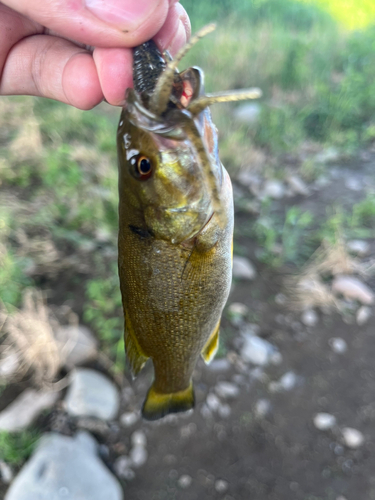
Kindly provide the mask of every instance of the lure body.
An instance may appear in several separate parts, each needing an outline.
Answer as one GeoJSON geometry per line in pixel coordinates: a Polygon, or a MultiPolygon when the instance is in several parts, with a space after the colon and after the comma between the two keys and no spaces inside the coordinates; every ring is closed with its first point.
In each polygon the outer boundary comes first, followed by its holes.
{"type": "Polygon", "coordinates": [[[203,73],[198,68],[190,68],[183,73],[172,72],[172,84],[167,88],[168,98],[161,104],[152,103],[157,86],[169,63],[163,59],[156,46],[144,44],[135,50],[134,79],[135,89],[128,90],[127,101],[121,115],[117,137],[119,165],[119,272],[125,320],[125,342],[127,356],[134,376],[140,371],[148,358],[153,360],[155,376],[154,382],[148,393],[142,412],[145,418],[153,420],[172,412],[185,411],[195,406],[191,377],[200,354],[207,363],[214,357],[218,344],[220,318],[230,290],[233,228],[233,207],[231,181],[219,159],[216,130],[207,107],[192,113],[187,106],[203,96],[203,73]]]}

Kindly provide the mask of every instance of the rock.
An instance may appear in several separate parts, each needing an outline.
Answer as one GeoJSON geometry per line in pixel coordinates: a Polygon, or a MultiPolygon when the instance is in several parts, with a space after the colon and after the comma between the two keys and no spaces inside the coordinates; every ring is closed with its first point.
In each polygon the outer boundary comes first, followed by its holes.
{"type": "Polygon", "coordinates": [[[374,294],[372,290],[358,279],[352,276],[341,275],[335,277],[332,283],[332,290],[334,293],[343,295],[345,298],[350,299],[356,300],[366,305],[371,305],[374,301],[374,294]]]}
{"type": "Polygon", "coordinates": [[[139,430],[137,430],[131,435],[131,439],[130,440],[132,445],[135,446],[139,446],[146,447],[147,443],[147,439],[145,434],[143,431],[139,430]]]}
{"type": "Polygon", "coordinates": [[[186,474],[185,474],[181,476],[180,477],[178,480],[178,484],[182,489],[186,489],[191,486],[192,482],[192,477],[186,474]]]}
{"type": "Polygon", "coordinates": [[[275,357],[278,353],[277,348],[267,341],[257,336],[253,335],[243,335],[244,341],[241,351],[241,356],[244,361],[249,362],[256,365],[264,366],[272,362],[275,357]]]}
{"type": "Polygon", "coordinates": [[[59,397],[59,392],[49,392],[37,391],[33,389],[27,389],[22,393],[0,413],[0,431],[15,432],[20,431],[27,428],[40,414],[44,410],[52,407],[59,397]]]}
{"type": "Polygon", "coordinates": [[[12,481],[14,476],[13,471],[9,464],[5,462],[0,460],[0,480],[5,484],[10,484],[12,481]]]}
{"type": "Polygon", "coordinates": [[[235,120],[242,124],[249,125],[253,126],[258,123],[260,117],[261,111],[261,106],[256,103],[247,103],[238,106],[234,112],[234,116],[235,120]]]}
{"type": "Polygon", "coordinates": [[[332,147],[329,147],[324,150],[316,155],[314,160],[318,163],[323,164],[332,163],[338,160],[340,156],[339,152],[336,148],[332,147]]]}
{"type": "Polygon", "coordinates": [[[331,429],[336,425],[336,418],[332,415],[331,414],[322,412],[323,413],[317,413],[313,419],[314,425],[316,428],[323,431],[331,429]]]}
{"type": "Polygon", "coordinates": [[[215,394],[211,393],[210,392],[207,396],[206,402],[207,406],[211,411],[216,412],[221,404],[220,400],[218,398],[215,394]]]}
{"type": "Polygon", "coordinates": [[[248,308],[245,304],[235,302],[235,303],[230,304],[228,308],[228,314],[230,321],[234,326],[238,326],[244,321],[244,317],[248,314],[248,308]]]}
{"type": "Polygon", "coordinates": [[[346,246],[347,246],[348,251],[360,257],[364,257],[370,253],[370,245],[367,241],[361,240],[351,240],[349,241],[348,241],[346,246]]]}
{"type": "Polygon", "coordinates": [[[305,183],[299,176],[295,175],[292,175],[287,178],[287,182],[288,182],[293,192],[294,193],[299,195],[308,196],[310,192],[306,184],[305,183]]]}
{"type": "Polygon", "coordinates": [[[20,365],[20,359],[18,353],[13,349],[9,348],[6,352],[4,352],[0,359],[0,380],[3,379],[7,380],[11,379],[13,375],[15,375],[20,365]]]}
{"type": "Polygon", "coordinates": [[[219,493],[225,493],[228,489],[228,482],[222,479],[219,479],[215,481],[215,486],[214,484],[215,490],[219,493]]]}
{"type": "Polygon", "coordinates": [[[264,417],[270,412],[271,408],[271,404],[269,400],[267,399],[259,399],[256,403],[254,408],[255,416],[258,418],[262,418],[264,417]]]}
{"type": "Polygon", "coordinates": [[[131,449],[129,456],[130,459],[133,467],[138,468],[142,466],[146,463],[148,457],[148,453],[145,447],[138,444],[131,449]]]}
{"type": "Polygon", "coordinates": [[[371,309],[367,306],[361,306],[358,310],[356,316],[356,320],[358,325],[360,325],[360,326],[364,324],[368,321],[372,314],[371,309]]]}
{"type": "Polygon", "coordinates": [[[329,339],[329,344],[334,352],[338,354],[342,354],[346,352],[347,350],[347,344],[345,340],[341,338],[337,337],[336,337],[329,339]]]}
{"type": "Polygon", "coordinates": [[[345,187],[353,191],[361,191],[363,187],[363,185],[362,180],[358,177],[347,177],[345,180],[345,187]]]}
{"type": "Polygon", "coordinates": [[[264,186],[262,196],[267,197],[275,199],[281,199],[284,197],[285,193],[285,188],[282,182],[278,180],[275,179],[266,181],[264,186]]]}
{"type": "Polygon", "coordinates": [[[222,418],[228,418],[231,414],[231,407],[227,404],[220,404],[219,408],[218,409],[218,415],[222,418]]]}
{"type": "Polygon", "coordinates": [[[237,278],[247,280],[254,280],[256,276],[256,270],[248,258],[242,257],[234,255],[233,258],[233,269],[232,273],[234,278],[237,278]]]}
{"type": "Polygon", "coordinates": [[[120,478],[129,479],[129,471],[131,471],[130,474],[134,476],[134,472],[131,470],[132,462],[130,458],[126,456],[120,456],[115,460],[114,465],[114,469],[116,473],[120,478]]]}
{"type": "Polygon", "coordinates": [[[312,309],[307,309],[302,313],[301,318],[302,323],[306,326],[311,326],[311,327],[315,326],[318,322],[319,318],[316,312],[312,309]]]}
{"type": "Polygon", "coordinates": [[[218,358],[220,359],[215,359],[208,365],[208,369],[211,371],[216,372],[222,372],[227,371],[231,368],[231,364],[229,360],[226,358],[218,358]]]}
{"type": "Polygon", "coordinates": [[[238,386],[230,382],[224,381],[222,381],[217,383],[215,387],[215,391],[219,397],[223,398],[224,399],[229,399],[236,398],[239,394],[240,392],[238,386]]]}
{"type": "Polygon", "coordinates": [[[275,302],[276,304],[281,306],[285,306],[287,302],[287,298],[285,294],[279,293],[275,296],[275,302]]]}
{"type": "Polygon", "coordinates": [[[130,427],[136,423],[139,420],[140,416],[138,412],[124,412],[120,417],[120,423],[125,427],[130,427]]]}
{"type": "Polygon", "coordinates": [[[277,382],[271,382],[269,386],[271,392],[288,391],[294,389],[298,382],[298,378],[296,374],[294,372],[290,371],[284,374],[277,382]]]}
{"type": "Polygon", "coordinates": [[[355,449],[361,446],[364,442],[364,437],[362,433],[358,430],[353,428],[347,427],[342,429],[342,435],[344,444],[349,448],[354,449],[355,449]]]}
{"type": "Polygon", "coordinates": [[[103,375],[95,370],[80,368],[73,371],[72,381],[67,393],[64,401],[66,410],[71,416],[90,416],[99,418],[105,420],[111,420],[117,416],[119,405],[119,393],[113,382],[103,375]]]}
{"type": "Polygon", "coordinates": [[[60,346],[61,350],[67,354],[64,357],[66,366],[70,369],[74,367],[96,358],[98,343],[91,331],[86,327],[82,325],[76,326],[64,326],[59,328],[55,333],[55,337],[60,346]]]}
{"type": "Polygon", "coordinates": [[[43,436],[31,458],[22,469],[6,493],[5,500],[59,500],[63,498],[67,500],[123,500],[122,489],[116,479],[103,464],[97,455],[97,444],[92,436],[84,432],[80,432],[73,438],[51,433],[43,436]]]}

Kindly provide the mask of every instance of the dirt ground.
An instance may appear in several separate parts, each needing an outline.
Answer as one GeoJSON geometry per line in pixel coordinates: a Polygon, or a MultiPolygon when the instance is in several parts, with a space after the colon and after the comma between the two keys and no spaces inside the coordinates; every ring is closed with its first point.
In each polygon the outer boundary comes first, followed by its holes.
{"type": "MultiPolygon", "coordinates": [[[[136,471],[133,479],[123,482],[125,500],[174,500],[218,499],[233,500],[343,500],[375,500],[375,399],[375,316],[362,326],[346,323],[338,313],[320,314],[318,324],[308,328],[300,322],[300,313],[293,313],[275,302],[275,296],[283,291],[283,280],[290,268],[275,271],[256,261],[253,241],[246,237],[239,237],[239,243],[249,249],[248,256],[257,267],[257,278],[253,281],[235,283],[228,303],[241,302],[249,308],[260,328],[260,334],[279,349],[282,359],[280,364],[254,370],[238,362],[238,333],[233,333],[226,339],[230,363],[221,370],[219,366],[207,367],[201,362],[195,372],[196,410],[186,415],[173,416],[156,423],[139,421],[132,428],[123,429],[115,422],[105,431],[93,432],[102,444],[102,457],[111,469],[116,457],[127,452],[131,432],[141,428],[147,435],[148,462],[136,471]],[[207,396],[219,380],[234,381],[240,389],[240,395],[227,401],[231,410],[221,413],[204,411],[207,396]],[[364,444],[357,449],[350,449],[342,444],[341,427],[350,427],[360,430],[364,436],[364,444]],[[269,384],[291,370],[297,375],[297,384],[289,390],[272,392],[269,384]],[[312,419],[319,412],[328,412],[337,418],[337,426],[327,431],[317,430],[312,419]],[[348,345],[345,353],[335,353],[330,346],[330,338],[341,337],[348,345]],[[257,402],[263,399],[269,401],[268,411],[262,416],[255,410],[257,402]]],[[[375,183],[375,160],[331,170],[331,183],[309,197],[296,197],[287,201],[320,216],[335,199],[349,205],[364,197],[362,192],[349,190],[344,181],[349,177],[359,177],[375,183]]],[[[127,381],[123,393],[129,396],[126,386],[133,388],[135,396],[124,398],[123,409],[140,408],[153,373],[148,368],[135,382],[127,381]]],[[[56,429],[69,434],[76,430],[76,423],[58,408],[54,412],[39,419],[38,424],[42,430],[56,429]]],[[[8,388],[2,396],[1,407],[5,406],[26,384],[8,388]]],[[[239,228],[248,221],[248,214],[238,213],[236,223],[239,228]]],[[[223,319],[224,330],[230,329],[228,321],[223,319]]],[[[367,283],[375,290],[375,278],[367,283]]],[[[375,256],[375,239],[370,242],[375,256]]]]}

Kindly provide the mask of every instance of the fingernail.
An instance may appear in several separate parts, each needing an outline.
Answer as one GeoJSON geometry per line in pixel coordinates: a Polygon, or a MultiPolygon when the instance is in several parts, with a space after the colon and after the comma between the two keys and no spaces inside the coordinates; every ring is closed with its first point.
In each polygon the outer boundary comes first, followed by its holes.
{"type": "Polygon", "coordinates": [[[102,21],[125,29],[129,29],[133,30],[141,24],[150,14],[154,9],[156,3],[149,0],[85,0],[86,6],[89,11],[102,21]]]}
{"type": "Polygon", "coordinates": [[[184,25],[182,21],[180,20],[179,19],[178,28],[175,35],[169,45],[168,50],[172,53],[170,54],[175,55],[181,47],[185,44],[187,40],[186,35],[186,30],[184,25]]]}

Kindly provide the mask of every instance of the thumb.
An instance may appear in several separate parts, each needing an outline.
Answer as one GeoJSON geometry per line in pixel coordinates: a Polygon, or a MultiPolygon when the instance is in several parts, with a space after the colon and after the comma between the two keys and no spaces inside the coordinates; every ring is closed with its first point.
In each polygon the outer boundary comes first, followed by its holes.
{"type": "Polygon", "coordinates": [[[135,46],[153,37],[160,29],[166,20],[169,4],[168,0],[32,0],[2,0],[2,3],[66,38],[75,40],[81,43],[98,47],[130,47],[135,46]]]}

